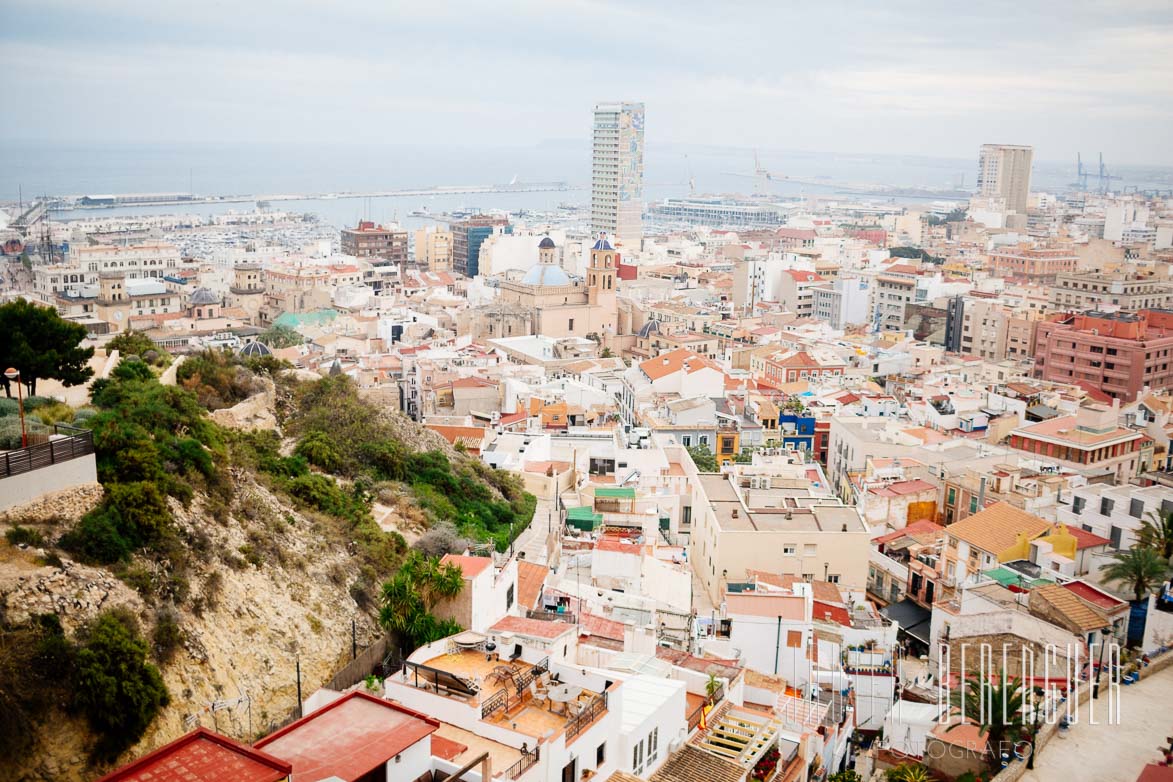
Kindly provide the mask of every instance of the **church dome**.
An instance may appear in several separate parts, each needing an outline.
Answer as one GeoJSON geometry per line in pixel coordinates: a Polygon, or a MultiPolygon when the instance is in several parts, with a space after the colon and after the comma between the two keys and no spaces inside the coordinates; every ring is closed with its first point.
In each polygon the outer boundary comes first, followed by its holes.
{"type": "Polygon", "coordinates": [[[571,281],[569,276],[561,267],[550,264],[538,264],[531,267],[522,280],[522,284],[537,286],[558,286],[569,285],[571,281]]]}
{"type": "Polygon", "coordinates": [[[240,357],[262,357],[272,355],[272,350],[266,345],[259,341],[252,341],[243,346],[239,351],[240,357]]]}
{"type": "Polygon", "coordinates": [[[197,305],[218,304],[220,300],[219,296],[206,287],[199,287],[192,291],[189,301],[190,305],[197,305]]]}
{"type": "Polygon", "coordinates": [[[539,249],[551,249],[555,248],[555,244],[552,239],[548,235],[541,240],[539,244],[539,249]]]}
{"type": "Polygon", "coordinates": [[[638,337],[642,338],[646,338],[652,335],[660,333],[658,323],[656,320],[649,320],[640,330],[638,333],[638,337]]]}
{"type": "Polygon", "coordinates": [[[603,250],[610,251],[614,249],[606,235],[607,234],[601,234],[592,249],[597,250],[603,250]]]}

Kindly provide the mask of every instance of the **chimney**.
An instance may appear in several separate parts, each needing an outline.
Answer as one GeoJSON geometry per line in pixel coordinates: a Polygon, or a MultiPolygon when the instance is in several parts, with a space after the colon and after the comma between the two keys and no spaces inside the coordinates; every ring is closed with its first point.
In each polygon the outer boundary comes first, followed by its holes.
{"type": "Polygon", "coordinates": [[[978,513],[984,508],[984,503],[986,491],[987,478],[984,474],[981,478],[980,483],[978,499],[978,513]]]}

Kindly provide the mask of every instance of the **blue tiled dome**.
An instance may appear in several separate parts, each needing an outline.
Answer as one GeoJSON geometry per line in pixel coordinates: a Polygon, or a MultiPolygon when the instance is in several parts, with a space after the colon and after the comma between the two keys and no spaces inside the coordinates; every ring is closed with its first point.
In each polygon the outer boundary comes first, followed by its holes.
{"type": "Polygon", "coordinates": [[[537,264],[529,269],[522,281],[525,284],[539,286],[559,286],[571,284],[570,276],[560,267],[550,264],[537,264]]]}

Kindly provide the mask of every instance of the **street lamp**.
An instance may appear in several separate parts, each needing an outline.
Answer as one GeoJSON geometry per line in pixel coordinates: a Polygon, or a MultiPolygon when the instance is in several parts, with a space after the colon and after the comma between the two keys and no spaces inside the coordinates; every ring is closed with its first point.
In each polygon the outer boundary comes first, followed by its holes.
{"type": "Polygon", "coordinates": [[[21,430],[22,448],[27,448],[27,434],[25,424],[23,405],[23,397],[20,379],[20,372],[15,368],[10,367],[4,371],[5,377],[10,381],[16,383],[18,391],[18,402],[21,430]]]}
{"type": "Polygon", "coordinates": [[[1103,671],[1103,660],[1104,648],[1106,640],[1111,631],[1109,627],[1103,627],[1100,632],[1103,638],[1101,644],[1099,657],[1099,661],[1096,672],[1096,676],[1093,688],[1092,699],[1098,699],[1100,688],[1100,682],[1103,671]]]}

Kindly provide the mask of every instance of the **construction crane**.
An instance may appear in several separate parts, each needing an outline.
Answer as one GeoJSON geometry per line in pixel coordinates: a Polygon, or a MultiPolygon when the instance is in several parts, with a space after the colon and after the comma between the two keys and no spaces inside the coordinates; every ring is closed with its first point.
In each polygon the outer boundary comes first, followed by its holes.
{"type": "Polygon", "coordinates": [[[1103,160],[1102,151],[1099,155],[1098,168],[1094,175],[1090,168],[1082,163],[1081,155],[1077,152],[1077,183],[1072,183],[1082,191],[1088,191],[1089,178],[1094,176],[1097,181],[1097,193],[1106,194],[1111,188],[1111,181],[1122,179],[1122,176],[1111,175],[1103,160]]]}

